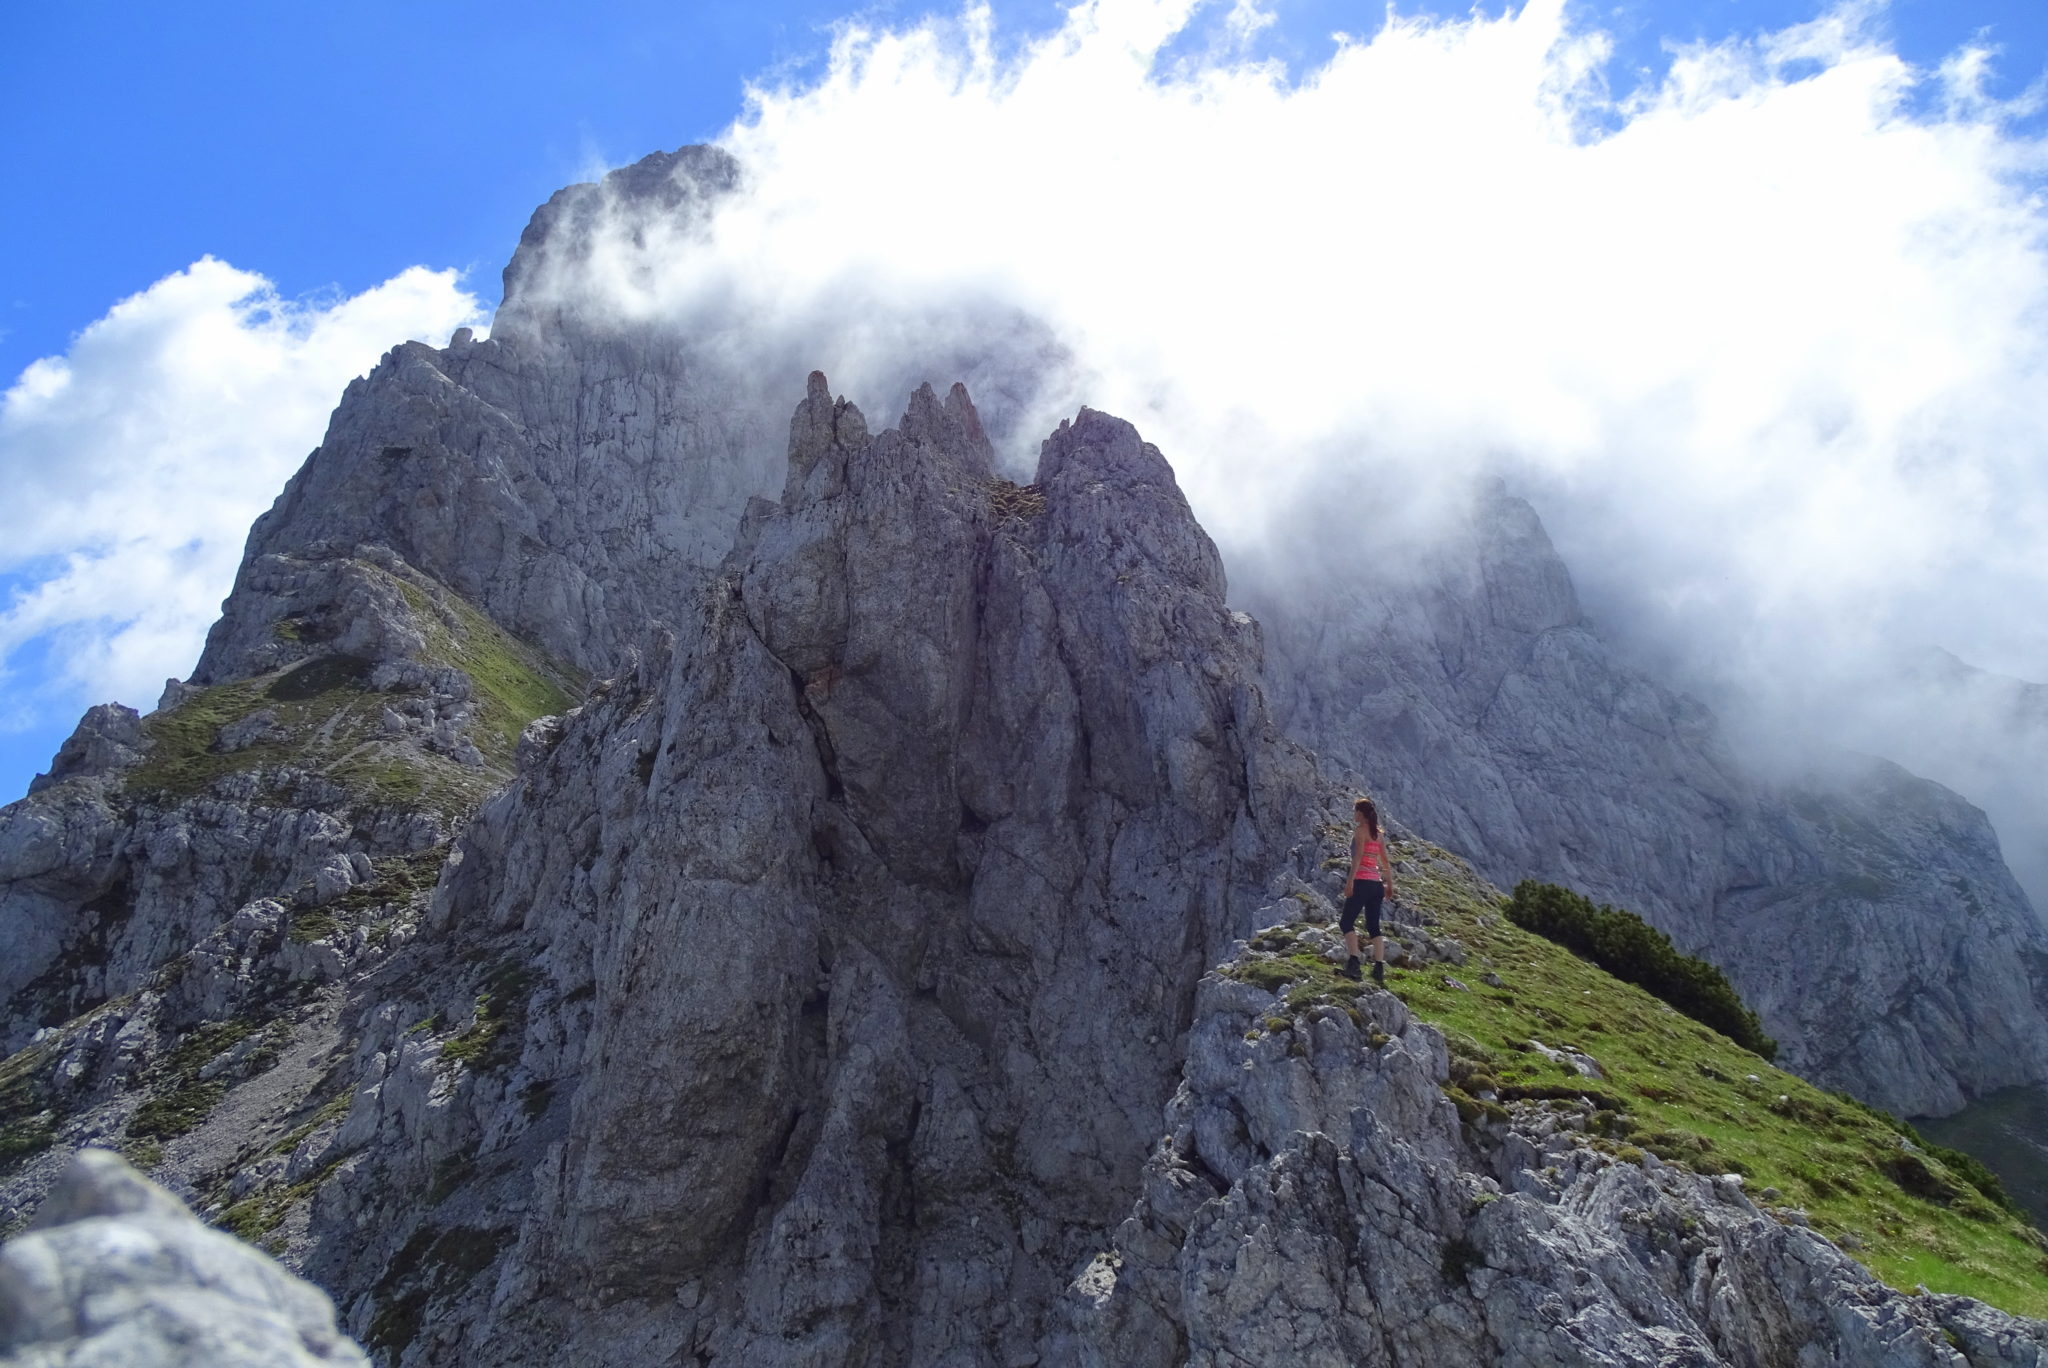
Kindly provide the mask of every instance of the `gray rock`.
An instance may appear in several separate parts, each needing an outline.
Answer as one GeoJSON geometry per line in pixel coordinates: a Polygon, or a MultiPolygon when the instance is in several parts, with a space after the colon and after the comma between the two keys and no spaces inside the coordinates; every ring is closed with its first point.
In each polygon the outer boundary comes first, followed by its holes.
{"type": "Polygon", "coordinates": [[[14,1368],[295,1368],[319,1365],[368,1365],[366,1355],[336,1329],[333,1307],[326,1295],[235,1238],[204,1226],[172,1195],[143,1178],[109,1150],[81,1149],[38,1213],[32,1230],[0,1247],[0,1362],[14,1368]]]}
{"type": "Polygon", "coordinates": [[[1465,1128],[1439,1086],[1449,1077],[1443,1038],[1384,993],[1359,1000],[1370,1020],[1325,1010],[1279,1038],[1253,1029],[1275,1000],[1253,986],[1215,974],[1202,982],[1183,1083],[1167,1113],[1171,1132],[1147,1161],[1143,1193],[1110,1246],[1082,1262],[1064,1297],[1065,1325],[1048,1337],[1046,1361],[1131,1368],[1260,1363],[1417,1365],[1748,1365],[1780,1362],[1862,1368],[2048,1363],[2048,1326],[1999,1314],[1965,1299],[1895,1293],[1814,1232],[1757,1210],[1734,1177],[1701,1178],[1654,1161],[1623,1163],[1544,1127],[1465,1128]]]}
{"type": "Polygon", "coordinates": [[[103,704],[89,709],[70,738],[62,744],[49,772],[37,775],[29,785],[31,795],[72,778],[105,776],[137,765],[145,744],[137,712],[120,704],[103,704]]]}
{"type": "MultiPolygon", "coordinates": [[[[511,633],[579,669],[608,675],[650,621],[677,621],[730,546],[747,498],[772,492],[783,468],[779,413],[794,378],[737,370],[722,348],[697,346],[670,326],[632,326],[589,314],[561,282],[588,254],[607,217],[623,212],[685,228],[736,181],[737,168],[719,149],[695,147],[652,156],[595,184],[569,187],[536,212],[505,275],[505,295],[490,339],[435,348],[403,343],[345,392],[322,444],[251,533],[250,551],[193,679],[210,684],[262,672],[294,647],[277,639],[273,624],[291,615],[311,620],[316,635],[380,617],[342,602],[338,587],[316,581],[319,564],[371,546],[453,589],[511,633]]],[[[410,650],[362,642],[340,648],[374,659],[408,656],[410,650]]]]}
{"type": "Polygon", "coordinates": [[[1533,1039],[1527,1042],[1532,1051],[1552,1061],[1566,1065],[1583,1077],[1601,1079],[1607,1076],[1597,1061],[1589,1055],[1566,1048],[1553,1048],[1533,1039]]]}
{"type": "Polygon", "coordinates": [[[1307,758],[1273,732],[1256,688],[1257,639],[1224,604],[1222,568],[1159,456],[1125,422],[1085,411],[1046,442],[1034,495],[1019,501],[997,477],[966,393],[918,392],[898,426],[877,433],[815,375],[793,422],[784,498],[750,510],[735,552],[691,615],[573,718],[469,833],[429,928],[489,928],[544,950],[520,1067],[555,1080],[568,1099],[562,1141],[513,1203],[528,1212],[495,1285],[549,1331],[481,1316],[453,1353],[479,1360],[617,1361],[628,1342],[745,1364],[843,1363],[864,1342],[897,1362],[1018,1361],[1088,1230],[1104,1229],[1125,1206],[1173,1079],[1198,969],[1249,928],[1250,912],[1312,872],[1316,789],[1307,758]]]}
{"type": "Polygon", "coordinates": [[[254,745],[280,742],[289,738],[289,732],[280,725],[275,709],[265,708],[252,713],[221,728],[214,749],[229,753],[244,750],[254,745]]]}

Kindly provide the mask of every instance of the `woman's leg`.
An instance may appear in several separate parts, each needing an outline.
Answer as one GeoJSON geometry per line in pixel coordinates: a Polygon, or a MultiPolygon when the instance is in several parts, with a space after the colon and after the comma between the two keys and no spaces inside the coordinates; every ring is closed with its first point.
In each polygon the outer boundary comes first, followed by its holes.
{"type": "Polygon", "coordinates": [[[1379,881],[1372,881],[1362,885],[1366,891],[1364,899],[1364,908],[1367,930],[1370,937],[1376,979],[1383,972],[1378,967],[1385,961],[1385,941],[1381,933],[1384,884],[1379,881]]]}
{"type": "Polygon", "coordinates": [[[1340,926],[1348,956],[1344,971],[1351,977],[1358,977],[1357,966],[1359,962],[1360,946],[1355,926],[1360,909],[1366,904],[1368,883],[1361,880],[1354,880],[1350,893],[1346,896],[1340,918],[1340,926]]]}

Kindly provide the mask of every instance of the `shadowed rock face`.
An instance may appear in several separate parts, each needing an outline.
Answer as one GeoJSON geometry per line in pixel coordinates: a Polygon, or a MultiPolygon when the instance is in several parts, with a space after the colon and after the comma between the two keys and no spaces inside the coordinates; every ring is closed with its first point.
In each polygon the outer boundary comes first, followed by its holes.
{"type": "MultiPolygon", "coordinates": [[[[1275,881],[1306,870],[1313,783],[1306,757],[1272,732],[1256,689],[1257,631],[1224,604],[1222,566],[1158,454],[1125,422],[1086,410],[1046,442],[1035,487],[1000,482],[966,393],[919,391],[899,427],[876,434],[816,376],[794,418],[783,500],[750,509],[736,549],[691,616],[604,699],[568,721],[547,757],[477,823],[441,913],[452,927],[499,927],[540,947],[551,999],[590,1004],[572,1026],[535,1016],[529,1035],[578,1041],[560,1062],[573,1098],[558,1162],[545,1168],[520,1240],[521,1302],[569,1337],[572,1361],[601,1362],[627,1326],[651,1322],[665,1345],[738,1363],[991,1362],[1033,1344],[1049,1297],[1124,1207],[1173,1081],[1196,978],[1241,933],[1275,881]]],[[[472,1354],[531,1352],[527,1337],[485,1329],[472,1354]]]]}
{"type": "Polygon", "coordinates": [[[1949,791],[1883,762],[1848,756],[1794,784],[1753,779],[1732,756],[1711,713],[1626,665],[1583,617],[1570,578],[1529,505],[1496,489],[1484,491],[1426,552],[1385,556],[1371,543],[1325,551],[1307,565],[1259,577],[1246,600],[1266,626],[1274,712],[1291,736],[1370,777],[1389,810],[1507,886],[1524,877],[1551,880],[1636,911],[1724,971],[1782,1045],[1781,1064],[1906,1116],[1954,1111],[1969,1096],[2044,1076],[2048,1062],[2048,937],[2004,863],[1985,816],[1949,791]]]}

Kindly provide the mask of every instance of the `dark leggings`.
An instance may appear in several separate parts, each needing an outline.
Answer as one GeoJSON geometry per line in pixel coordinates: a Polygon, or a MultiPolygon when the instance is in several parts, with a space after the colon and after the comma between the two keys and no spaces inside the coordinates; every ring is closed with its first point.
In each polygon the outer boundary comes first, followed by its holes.
{"type": "Polygon", "coordinates": [[[1351,892],[1345,900],[1340,921],[1340,929],[1347,934],[1353,932],[1360,909],[1364,909],[1368,936],[1377,938],[1381,933],[1381,916],[1385,885],[1381,880],[1353,880],[1351,892]]]}

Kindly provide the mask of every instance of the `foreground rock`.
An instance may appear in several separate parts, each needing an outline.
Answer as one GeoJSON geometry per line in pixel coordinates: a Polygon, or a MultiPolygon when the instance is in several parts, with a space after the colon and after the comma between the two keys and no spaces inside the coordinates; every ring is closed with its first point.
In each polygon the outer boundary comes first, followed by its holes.
{"type": "Polygon", "coordinates": [[[143,1178],[109,1150],[80,1150],[65,1177],[51,1193],[30,1232],[0,1248],[0,1363],[14,1368],[338,1368],[369,1363],[362,1351],[336,1329],[333,1305],[323,1292],[286,1271],[260,1252],[199,1222],[176,1198],[143,1178]]]}
{"type": "Polygon", "coordinates": [[[1591,1145],[1573,1108],[1520,1102],[1465,1124],[1443,1088],[1450,1075],[1445,1039],[1385,992],[1305,1008],[1228,974],[1203,980],[1183,1078],[1130,1217],[1068,1292],[1069,1327],[1048,1361],[1114,1368],[1213,1368],[1246,1363],[1431,1368],[1570,1364],[1650,1368],[1793,1364],[1808,1368],[2035,1368],[2048,1361],[2048,1324],[2012,1318],[1966,1298],[1893,1292],[1820,1235],[1757,1208],[1734,1175],[1702,1176],[1633,1150],[1618,1158],[1591,1145]]]}

